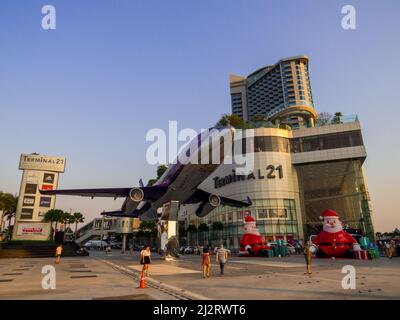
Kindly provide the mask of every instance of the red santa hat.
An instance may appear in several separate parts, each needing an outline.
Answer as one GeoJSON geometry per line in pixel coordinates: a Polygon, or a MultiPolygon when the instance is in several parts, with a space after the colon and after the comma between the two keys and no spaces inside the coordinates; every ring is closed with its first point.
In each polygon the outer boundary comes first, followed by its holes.
{"type": "Polygon", "coordinates": [[[246,222],[255,222],[255,219],[251,216],[246,216],[244,220],[246,222]]]}
{"type": "Polygon", "coordinates": [[[334,217],[339,218],[338,214],[333,210],[332,209],[328,209],[324,211],[323,211],[322,215],[320,217],[321,220],[328,217],[334,217]]]}

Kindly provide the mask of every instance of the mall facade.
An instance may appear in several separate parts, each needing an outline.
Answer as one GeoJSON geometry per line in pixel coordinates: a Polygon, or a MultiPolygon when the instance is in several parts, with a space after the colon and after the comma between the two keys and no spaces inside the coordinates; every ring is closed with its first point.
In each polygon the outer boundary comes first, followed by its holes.
{"type": "Polygon", "coordinates": [[[203,223],[208,225],[209,231],[192,233],[187,236],[187,243],[193,245],[197,243],[201,245],[207,243],[217,245],[223,241],[231,250],[239,249],[239,242],[243,232],[243,220],[246,215],[251,215],[256,219],[258,229],[267,242],[282,239],[291,242],[298,240],[303,241],[311,235],[317,233],[321,223],[320,216],[323,210],[330,208],[338,212],[344,225],[362,232],[374,240],[374,231],[371,218],[370,200],[363,172],[363,164],[366,158],[366,151],[363,141],[360,124],[357,117],[343,118],[339,122],[321,126],[300,128],[296,130],[273,128],[254,128],[254,141],[251,150],[245,150],[254,154],[254,170],[246,176],[239,176],[235,174],[233,165],[223,164],[205,181],[199,187],[211,193],[246,201],[249,196],[253,203],[251,207],[245,208],[218,207],[207,216],[203,218],[196,217],[194,210],[184,209],[181,213],[182,224],[186,227],[192,224],[198,227],[203,223]],[[222,230],[213,230],[214,221],[220,221],[223,225],[222,230]]]}
{"type": "Polygon", "coordinates": [[[258,229],[267,242],[282,239],[291,242],[308,239],[311,234],[317,234],[322,225],[320,215],[326,209],[332,209],[338,212],[344,226],[353,232],[365,233],[371,240],[375,238],[371,215],[370,199],[363,172],[363,164],[366,158],[366,151],[363,141],[360,124],[356,116],[345,117],[338,113],[334,117],[320,120],[314,108],[309,73],[309,57],[302,55],[282,59],[273,65],[269,65],[257,70],[246,77],[234,75],[230,75],[230,85],[232,112],[248,123],[257,123],[252,142],[250,150],[244,152],[254,153],[254,171],[246,176],[236,176],[233,165],[222,164],[200,187],[211,193],[245,201],[249,196],[252,201],[252,206],[240,209],[228,207],[219,207],[203,218],[196,217],[193,209],[181,209],[182,226],[194,225],[198,227],[207,224],[209,231],[193,232],[186,237],[188,244],[200,244],[209,243],[217,245],[223,241],[230,249],[237,250],[243,231],[243,222],[246,215],[250,215],[256,219],[258,229]],[[222,222],[223,228],[216,228],[215,221],[222,222]]]}

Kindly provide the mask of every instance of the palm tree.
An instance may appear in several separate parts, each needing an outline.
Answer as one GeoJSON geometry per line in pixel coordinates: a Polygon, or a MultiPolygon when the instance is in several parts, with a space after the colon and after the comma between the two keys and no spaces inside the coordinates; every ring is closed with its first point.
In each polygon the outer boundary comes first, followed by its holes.
{"type": "Polygon", "coordinates": [[[190,224],[187,229],[188,236],[188,240],[190,240],[190,238],[192,235],[192,233],[196,233],[197,235],[197,227],[195,225],[191,224],[190,224]]]}
{"type": "Polygon", "coordinates": [[[11,216],[15,214],[17,207],[18,198],[10,193],[6,193],[0,192],[0,211],[2,212],[0,218],[0,231],[4,230],[3,229],[3,220],[4,216],[11,216]]]}
{"type": "Polygon", "coordinates": [[[332,124],[339,124],[343,122],[341,120],[342,116],[343,116],[341,112],[335,112],[335,113],[332,120],[332,124]]]}
{"type": "Polygon", "coordinates": [[[75,240],[77,236],[77,227],[78,223],[83,223],[85,221],[85,217],[80,212],[76,212],[72,214],[72,218],[74,224],[75,222],[75,230],[74,235],[75,233],[75,240]]]}
{"type": "Polygon", "coordinates": [[[202,237],[202,241],[204,245],[205,239],[205,235],[209,230],[209,228],[207,224],[205,223],[201,223],[198,228],[198,231],[201,232],[202,237]]]}
{"type": "Polygon", "coordinates": [[[51,223],[51,228],[53,229],[51,235],[51,238],[54,239],[55,232],[57,229],[57,224],[62,221],[64,213],[65,212],[59,209],[49,209],[51,210],[47,211],[45,215],[43,220],[51,223]],[[55,223],[55,227],[53,228],[53,223],[55,223]]]}
{"type": "Polygon", "coordinates": [[[150,179],[147,184],[147,186],[152,186],[164,173],[168,168],[166,165],[159,165],[157,168],[157,177],[155,178],[150,179]]]}
{"type": "Polygon", "coordinates": [[[67,229],[67,225],[69,222],[71,218],[71,214],[67,212],[63,212],[63,213],[60,218],[59,222],[63,224],[64,224],[65,228],[65,230],[67,229]]]}
{"type": "MultiPolygon", "coordinates": [[[[214,221],[216,222],[213,222],[212,226],[212,230],[217,232],[218,236],[219,234],[218,238],[222,238],[221,235],[221,231],[222,231],[224,227],[223,223],[219,221],[214,221]]],[[[220,239],[221,241],[222,243],[222,239],[220,239]]]]}

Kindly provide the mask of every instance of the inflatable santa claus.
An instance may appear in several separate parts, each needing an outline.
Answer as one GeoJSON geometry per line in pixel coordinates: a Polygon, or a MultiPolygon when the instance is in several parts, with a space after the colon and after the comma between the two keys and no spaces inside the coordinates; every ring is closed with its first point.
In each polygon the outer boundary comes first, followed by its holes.
{"type": "Polygon", "coordinates": [[[317,246],[317,256],[322,257],[342,257],[351,256],[354,251],[359,251],[360,247],[356,240],[348,233],[342,229],[342,225],[337,214],[334,210],[328,209],[322,213],[321,219],[323,219],[323,229],[313,241],[313,244],[317,246]]]}
{"type": "Polygon", "coordinates": [[[261,255],[265,254],[269,247],[264,243],[263,238],[256,227],[256,222],[254,218],[250,216],[246,216],[244,220],[244,233],[240,241],[240,246],[239,255],[261,255]]]}

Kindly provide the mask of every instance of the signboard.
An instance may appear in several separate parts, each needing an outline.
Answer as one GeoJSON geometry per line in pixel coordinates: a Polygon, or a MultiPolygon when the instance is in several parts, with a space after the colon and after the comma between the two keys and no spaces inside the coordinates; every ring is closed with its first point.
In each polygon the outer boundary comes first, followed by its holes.
{"type": "Polygon", "coordinates": [[[22,154],[20,159],[19,168],[21,170],[34,170],[47,171],[60,172],[64,172],[65,168],[65,161],[66,163],[65,157],[59,157],[47,156],[35,154],[22,154]]]}
{"type": "Polygon", "coordinates": [[[17,235],[46,235],[48,231],[48,224],[32,223],[19,223],[17,229],[17,235]]]}
{"type": "Polygon", "coordinates": [[[45,196],[40,194],[39,190],[53,190],[57,189],[58,181],[60,172],[64,172],[65,166],[65,157],[60,157],[48,156],[36,154],[22,154],[20,158],[19,168],[23,171],[16,214],[16,220],[13,232],[13,239],[18,240],[44,240],[48,239],[51,224],[43,222],[43,218],[48,210],[53,209],[55,205],[55,196],[45,196]]]}

